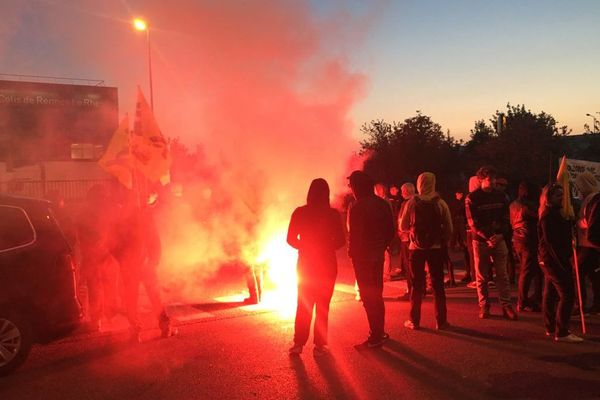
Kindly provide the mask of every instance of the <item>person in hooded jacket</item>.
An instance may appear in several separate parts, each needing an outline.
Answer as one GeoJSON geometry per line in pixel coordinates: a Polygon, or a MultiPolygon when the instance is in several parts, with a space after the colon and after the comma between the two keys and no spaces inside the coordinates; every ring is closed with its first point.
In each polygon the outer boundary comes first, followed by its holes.
{"type": "Polygon", "coordinates": [[[424,172],[417,178],[417,187],[418,195],[409,200],[400,219],[401,231],[410,232],[410,274],[413,282],[413,286],[410,299],[410,319],[404,322],[404,326],[410,329],[419,329],[420,325],[421,309],[425,279],[425,262],[428,266],[433,286],[436,323],[436,329],[440,330],[448,328],[443,266],[444,258],[444,248],[447,244],[452,234],[452,220],[447,203],[439,197],[435,190],[435,175],[430,172],[424,172]],[[426,232],[420,236],[421,225],[426,232]],[[431,215],[431,219],[419,221],[419,218],[429,218],[431,215]],[[427,210],[421,213],[417,209],[427,210]]]}
{"type": "Polygon", "coordinates": [[[584,340],[568,331],[574,299],[573,268],[571,262],[572,251],[571,238],[571,222],[561,216],[561,208],[563,195],[563,188],[559,185],[555,184],[544,187],[540,198],[538,230],[538,240],[539,244],[538,253],[541,268],[545,277],[545,281],[542,305],[547,336],[553,336],[555,341],[560,342],[577,343],[584,340]]]}
{"type": "Polygon", "coordinates": [[[597,238],[595,244],[593,232],[598,229],[599,222],[597,221],[598,209],[598,204],[600,204],[600,186],[592,173],[585,171],[577,176],[575,183],[578,189],[583,194],[583,200],[581,206],[577,223],[578,239],[578,263],[580,271],[580,280],[583,306],[585,311],[595,314],[600,314],[600,245],[597,238]],[[593,296],[591,308],[585,309],[587,298],[586,283],[586,278],[591,279],[593,296]]]}
{"type": "Polygon", "coordinates": [[[349,212],[349,237],[348,252],[352,261],[363,304],[369,321],[370,333],[368,339],[358,346],[372,348],[381,347],[388,337],[384,330],[385,318],[385,307],[383,299],[383,275],[384,253],[395,234],[394,224],[392,212],[387,202],[374,194],[374,184],[372,178],[362,171],[354,171],[349,177],[349,184],[356,199],[355,203],[349,212]]]}
{"type": "Polygon", "coordinates": [[[314,328],[314,356],[327,355],[328,319],[330,302],[333,294],[337,271],[337,260],[335,252],[345,244],[344,231],[340,215],[337,210],[331,207],[329,198],[330,192],[328,184],[324,179],[319,178],[312,181],[307,196],[307,204],[298,208],[293,212],[288,229],[287,240],[288,244],[298,250],[297,274],[298,278],[298,299],[295,322],[294,346],[289,349],[290,354],[300,354],[308,340],[313,311],[315,309],[316,318],[314,328]]]}

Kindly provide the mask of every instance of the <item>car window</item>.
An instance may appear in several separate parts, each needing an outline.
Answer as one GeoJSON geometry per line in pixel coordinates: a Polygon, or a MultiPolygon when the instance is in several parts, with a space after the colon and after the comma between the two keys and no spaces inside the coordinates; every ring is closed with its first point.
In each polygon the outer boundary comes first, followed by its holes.
{"type": "Polygon", "coordinates": [[[22,208],[12,206],[0,205],[0,252],[3,251],[28,245],[35,241],[35,231],[28,216],[22,208]]]}

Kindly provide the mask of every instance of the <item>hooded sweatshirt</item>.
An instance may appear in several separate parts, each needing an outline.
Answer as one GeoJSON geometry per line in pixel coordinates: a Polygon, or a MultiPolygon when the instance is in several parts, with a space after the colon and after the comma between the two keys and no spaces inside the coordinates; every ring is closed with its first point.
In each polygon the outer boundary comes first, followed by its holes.
{"type": "MultiPolygon", "coordinates": [[[[441,242],[435,243],[431,248],[440,248],[445,245],[451,236],[453,228],[451,216],[447,203],[441,199],[435,189],[436,178],[434,174],[430,172],[424,172],[417,178],[417,187],[418,195],[409,200],[400,219],[400,230],[403,232],[410,232],[415,223],[415,197],[422,201],[436,202],[441,216],[442,226],[441,242]]],[[[419,248],[411,237],[409,249],[413,250],[419,248]]]]}
{"type": "MultiPolygon", "coordinates": [[[[599,185],[593,174],[586,171],[576,177],[576,187],[581,191],[584,196],[583,202],[582,202],[577,223],[578,238],[578,242],[581,247],[597,247],[590,240],[590,234],[599,229],[598,222],[591,222],[598,219],[598,203],[600,203],[599,185]],[[590,227],[593,227],[592,232],[590,232],[590,227]]],[[[592,239],[596,243],[598,239],[592,239]]]]}
{"type": "Polygon", "coordinates": [[[335,251],[344,245],[345,241],[342,222],[339,213],[329,205],[329,186],[324,179],[319,178],[312,181],[307,197],[307,204],[296,209],[292,214],[288,230],[287,239],[288,244],[299,250],[298,263],[298,270],[301,280],[306,281],[323,277],[335,278],[337,271],[337,263],[335,251]]]}

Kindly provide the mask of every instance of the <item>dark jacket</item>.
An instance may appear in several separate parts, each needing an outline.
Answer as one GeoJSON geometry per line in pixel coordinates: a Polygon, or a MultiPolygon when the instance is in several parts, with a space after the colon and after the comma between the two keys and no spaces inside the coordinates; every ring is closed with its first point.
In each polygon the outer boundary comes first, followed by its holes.
{"type": "Polygon", "coordinates": [[[322,179],[316,179],[311,184],[307,198],[307,205],[296,208],[291,217],[287,237],[288,244],[298,250],[298,272],[300,276],[300,282],[309,280],[313,278],[330,278],[334,279],[337,274],[337,262],[335,251],[343,246],[345,242],[343,226],[339,212],[329,206],[329,189],[327,183],[322,179]]]}
{"type": "Polygon", "coordinates": [[[391,208],[387,202],[373,194],[370,194],[359,198],[349,211],[349,254],[352,259],[363,261],[372,261],[383,260],[385,251],[395,234],[394,222],[391,208]]]}
{"type": "Polygon", "coordinates": [[[508,200],[505,194],[498,190],[492,189],[489,193],[480,188],[468,194],[465,203],[468,222],[469,226],[474,234],[474,240],[485,242],[491,238],[494,234],[501,234],[508,238],[510,232],[509,217],[509,207],[508,200]]]}
{"type": "Polygon", "coordinates": [[[550,263],[559,265],[562,269],[571,269],[570,259],[572,255],[572,235],[571,222],[563,218],[560,212],[560,207],[551,207],[540,219],[538,225],[538,239],[539,243],[538,248],[539,260],[546,264],[550,263]]]}

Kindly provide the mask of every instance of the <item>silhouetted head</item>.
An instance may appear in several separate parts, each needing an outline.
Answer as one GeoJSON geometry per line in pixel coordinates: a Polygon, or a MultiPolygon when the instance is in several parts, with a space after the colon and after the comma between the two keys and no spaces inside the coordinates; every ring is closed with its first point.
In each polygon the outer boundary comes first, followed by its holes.
{"type": "Polygon", "coordinates": [[[404,200],[408,200],[414,196],[416,191],[415,187],[412,183],[408,182],[404,183],[401,187],[401,195],[404,200]]]}
{"type": "Polygon", "coordinates": [[[356,170],[348,177],[349,181],[349,185],[357,199],[373,195],[374,191],[374,183],[371,177],[362,171],[356,170]]]}
{"type": "Polygon", "coordinates": [[[329,199],[330,191],[329,186],[325,179],[321,178],[317,178],[312,181],[308,191],[307,198],[307,205],[311,207],[330,207],[329,199]]]}
{"type": "Polygon", "coordinates": [[[435,190],[436,178],[434,174],[430,172],[423,172],[418,176],[417,181],[417,190],[420,196],[426,199],[434,197],[436,193],[435,190]]]}
{"type": "Polygon", "coordinates": [[[538,214],[541,219],[551,208],[561,207],[563,196],[563,188],[558,184],[554,183],[545,186],[542,191],[540,198],[540,202],[538,214]]]}
{"type": "Polygon", "coordinates": [[[498,173],[495,167],[488,165],[480,167],[477,172],[477,176],[481,183],[481,188],[485,191],[490,191],[496,188],[496,182],[498,173]]]}
{"type": "Polygon", "coordinates": [[[386,196],[387,189],[384,183],[376,183],[374,187],[374,193],[379,197],[383,199],[384,199],[388,196],[386,196]]]}

